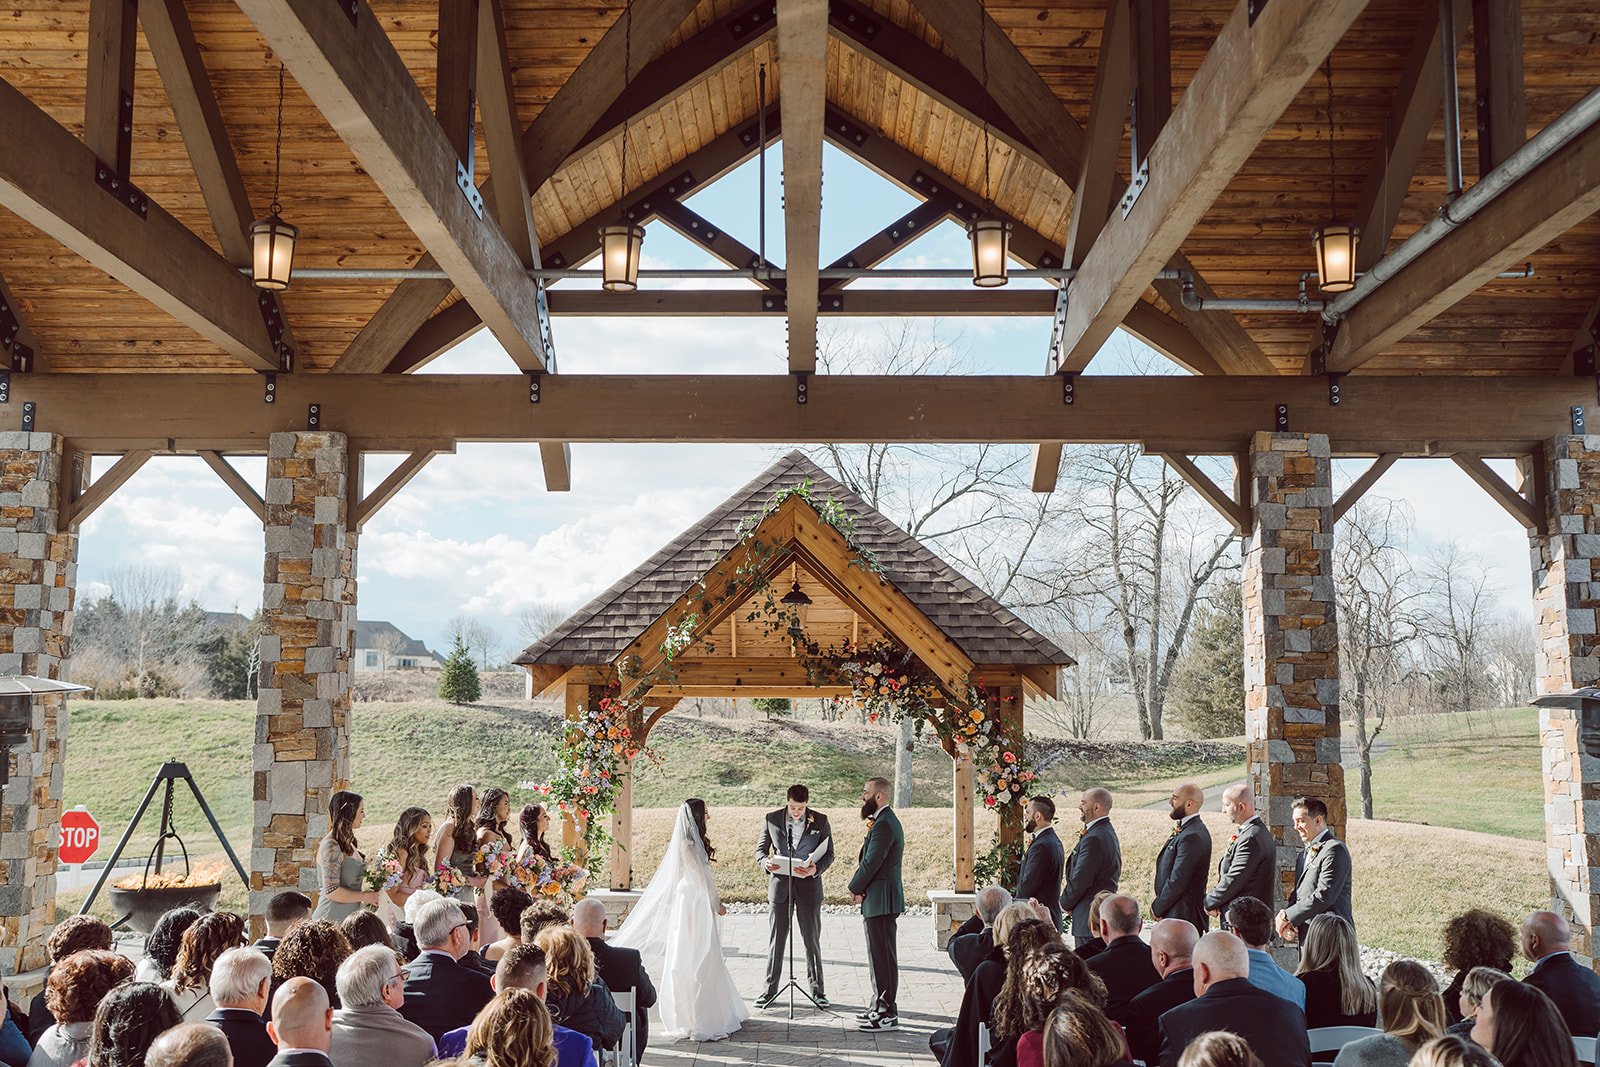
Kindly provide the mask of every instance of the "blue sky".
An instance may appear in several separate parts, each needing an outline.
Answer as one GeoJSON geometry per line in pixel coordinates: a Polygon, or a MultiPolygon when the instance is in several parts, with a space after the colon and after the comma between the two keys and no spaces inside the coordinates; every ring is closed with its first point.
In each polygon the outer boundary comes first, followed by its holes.
{"type": "MultiPolygon", "coordinates": [[[[575,445],[571,493],[545,493],[535,445],[462,445],[455,455],[438,457],[366,526],[358,562],[360,616],[389,622],[437,647],[449,616],[480,616],[517,649],[516,616],[530,605],[553,602],[576,606],[598,593],[744,483],[787,446],[575,445]]],[[[79,550],[80,590],[91,597],[118,566],[141,563],[171,566],[181,573],[185,591],[209,609],[252,611],[260,601],[262,534],[255,520],[199,459],[166,456],[150,462],[84,525],[79,550]]],[[[783,322],[759,319],[558,319],[554,322],[559,370],[571,373],[783,373],[787,366],[783,322]]],[[[1410,501],[1422,545],[1454,539],[1487,562],[1507,609],[1529,612],[1528,544],[1520,528],[1448,460],[1397,463],[1373,492],[1410,501]]],[[[821,261],[831,261],[914,206],[915,199],[830,146],[825,153],[821,261]]],[[[1041,374],[1050,331],[1047,318],[939,320],[937,330],[966,348],[971,371],[1041,374]]],[[[753,161],[692,197],[689,205],[752,247],[757,247],[758,169],[753,161]]],[[[947,222],[904,249],[884,266],[966,268],[971,263],[964,229],[947,222]]],[[[507,373],[513,364],[487,333],[481,333],[427,367],[423,373],[507,373]]],[[[659,223],[647,228],[645,267],[718,267],[703,250],[659,223]]],[[[770,260],[783,263],[779,146],[768,152],[767,249],[770,260]]],[[[1127,373],[1149,353],[1121,334],[1094,361],[1090,373],[1127,373]]],[[[850,318],[823,327],[877,336],[888,322],[850,318]]],[[[370,490],[392,469],[400,457],[369,457],[365,477],[370,490]]],[[[235,464],[258,488],[264,481],[264,459],[240,459],[235,464]]],[[[1339,462],[1336,480],[1353,480],[1365,463],[1339,462]]],[[[646,281],[649,287],[704,287],[704,282],[646,281]]],[[[1045,284],[1015,279],[1014,287],[1045,284]]]]}

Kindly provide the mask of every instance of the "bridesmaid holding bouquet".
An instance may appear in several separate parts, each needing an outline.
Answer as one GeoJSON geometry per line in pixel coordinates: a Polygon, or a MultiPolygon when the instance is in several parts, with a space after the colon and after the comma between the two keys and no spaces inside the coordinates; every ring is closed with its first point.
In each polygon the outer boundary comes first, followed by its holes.
{"type": "Polygon", "coordinates": [[[428,864],[428,843],[434,829],[430,813],[419,807],[409,807],[402,812],[396,824],[387,850],[400,867],[401,876],[398,885],[382,890],[378,912],[386,927],[393,929],[404,920],[405,906],[411,895],[430,881],[432,872],[428,864]]]}
{"type": "Polygon", "coordinates": [[[502,876],[504,867],[511,859],[509,839],[506,832],[506,823],[510,815],[510,797],[504,789],[490,787],[483,790],[480,796],[476,821],[477,873],[484,876],[485,881],[479,892],[480,943],[492,943],[506,936],[490,907],[493,891],[507,887],[509,883],[502,876]]]}
{"type": "Polygon", "coordinates": [[[485,884],[485,879],[479,876],[475,869],[474,856],[476,849],[474,818],[477,808],[477,796],[471,784],[460,784],[451,791],[447,803],[447,816],[440,826],[433,846],[437,867],[452,867],[468,885],[450,894],[465,901],[471,899],[485,884]]]}
{"type": "Polygon", "coordinates": [[[336,923],[366,905],[376,907],[380,901],[378,892],[365,890],[366,859],[357,846],[355,832],[364,821],[364,802],[360,795],[348,790],[338,790],[329,799],[329,832],[318,845],[316,863],[321,895],[311,918],[329,920],[336,923]]]}

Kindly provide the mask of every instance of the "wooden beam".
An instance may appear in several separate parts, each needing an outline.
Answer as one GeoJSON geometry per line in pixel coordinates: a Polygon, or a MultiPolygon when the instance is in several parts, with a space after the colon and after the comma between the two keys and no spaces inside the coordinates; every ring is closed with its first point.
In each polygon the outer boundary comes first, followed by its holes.
{"type": "Polygon", "coordinates": [[[972,892],[976,888],[974,823],[975,785],[972,753],[969,746],[956,745],[952,760],[952,810],[953,889],[958,892],[972,892]]]}
{"type": "Polygon", "coordinates": [[[0,274],[0,350],[6,357],[0,363],[0,369],[7,368],[26,372],[43,371],[48,368],[36,335],[26,321],[22,304],[18,301],[5,277],[0,274]]]}
{"type": "Polygon", "coordinates": [[[539,328],[536,288],[496,223],[476,212],[456,183],[455,150],[378,20],[358,17],[353,26],[340,7],[317,0],[240,0],[240,7],[289,68],[315,104],[519,367],[532,371],[546,368],[544,344],[539,328]]]}
{"type": "Polygon", "coordinates": [[[1101,37],[1094,92],[1091,101],[1083,164],[1075,182],[1064,260],[1068,266],[1080,265],[1103,227],[1113,207],[1117,180],[1117,162],[1128,109],[1128,98],[1133,78],[1129,0],[1108,0],[1101,37]]]}
{"type": "Polygon", "coordinates": [[[1576,328],[1558,370],[1559,374],[1568,375],[1573,374],[1578,355],[1581,351],[1591,366],[1600,367],[1600,295],[1597,295],[1576,328]]]}
{"type": "Polygon", "coordinates": [[[1150,285],[1263,138],[1304,83],[1366,5],[1367,0],[1328,0],[1313,4],[1268,4],[1251,26],[1245,4],[1238,4],[1149,154],[1150,179],[1127,216],[1114,213],[1075,277],[1060,346],[1060,370],[1081,372],[1150,285]]]}
{"type": "Polygon", "coordinates": [[[788,340],[788,365],[791,372],[812,372],[816,369],[822,194],[822,167],[824,112],[826,101],[828,23],[827,0],[777,0],[777,49],[783,77],[780,107],[785,134],[782,153],[788,340]]]}
{"type": "Polygon", "coordinates": [[[1591,127],[1532,169],[1525,176],[1372,291],[1342,318],[1326,362],[1327,372],[1340,373],[1354,369],[1411,334],[1515,264],[1600,210],[1600,127],[1591,127]]]}
{"type": "Polygon", "coordinates": [[[1054,491],[1059,481],[1059,472],[1063,451],[1063,441],[1047,441],[1033,445],[1033,461],[1031,481],[1031,490],[1036,493],[1048,493],[1054,491]]]}
{"type": "Polygon", "coordinates": [[[27,151],[0,152],[0,204],[247,365],[256,369],[277,370],[279,360],[263,320],[256,289],[226,260],[154,202],[142,217],[96,184],[95,154],[8,82],[0,81],[0,142],[29,146],[27,151]]]}
{"type": "Polygon", "coordinates": [[[1527,136],[1524,78],[1522,0],[1472,0],[1476,87],[1476,108],[1480,175],[1486,174],[1521,147],[1527,136]]]}
{"type": "Polygon", "coordinates": [[[1220,487],[1187,456],[1180,453],[1164,452],[1159,456],[1232,527],[1236,535],[1243,536],[1250,530],[1249,508],[1220,487]]]}
{"type": "Polygon", "coordinates": [[[264,500],[260,494],[227,460],[220,452],[209,450],[201,450],[197,454],[221,479],[224,483],[264,526],[266,520],[264,500]]]}
{"type": "MultiPolygon", "coordinates": [[[[705,250],[724,264],[737,269],[750,269],[757,264],[760,255],[728,232],[676,199],[667,199],[653,203],[656,216],[680,234],[705,250]]],[[[771,291],[783,291],[784,285],[781,279],[757,279],[757,284],[771,291]]]]}
{"type": "MultiPolygon", "coordinates": [[[[937,226],[952,215],[954,206],[949,195],[926,200],[881,230],[867,238],[828,266],[835,269],[869,269],[883,262],[937,226]]],[[[853,283],[855,279],[826,280],[822,285],[822,293],[825,298],[842,290],[853,283]]],[[[824,299],[823,310],[828,310],[824,299]]]]}
{"type": "Polygon", "coordinates": [[[122,181],[130,179],[134,81],[138,3],[134,0],[91,0],[89,7],[89,30],[87,44],[87,84],[85,100],[83,141],[90,151],[122,181]]]}
{"type": "Polygon", "coordinates": [[[1357,271],[1367,273],[1387,251],[1389,240],[1442,104],[1442,62],[1447,46],[1452,57],[1466,37],[1471,12],[1470,0],[1454,0],[1457,33],[1452,41],[1444,42],[1439,3],[1422,3],[1420,23],[1409,50],[1385,123],[1384,138],[1374,163],[1367,168],[1354,217],[1362,235],[1357,252],[1357,271]]]}
{"type": "Polygon", "coordinates": [[[133,450],[124,454],[102,475],[94,480],[83,493],[72,500],[70,513],[66,518],[65,525],[75,528],[86,520],[124,484],[148,462],[153,453],[147,450],[133,450]]]}
{"type": "Polygon", "coordinates": [[[458,160],[470,171],[473,165],[476,118],[477,76],[479,25],[479,0],[437,0],[438,19],[436,73],[435,115],[458,160]]]}
{"type": "Polygon", "coordinates": [[[1141,443],[1151,451],[1226,455],[1243,447],[1255,431],[1272,428],[1276,404],[1287,404],[1295,431],[1328,434],[1338,455],[1522,454],[1550,436],[1570,432],[1570,406],[1593,403],[1593,380],[1544,374],[1523,377],[1354,375],[1343,382],[1341,406],[1327,404],[1327,382],[1311,377],[1082,376],[1074,407],[1063,406],[1059,377],[813,375],[806,406],[794,404],[794,383],[787,375],[555,375],[545,378],[539,407],[531,409],[524,375],[280,375],[277,404],[264,405],[260,380],[241,374],[112,373],[13,376],[11,404],[0,405],[0,430],[18,430],[23,401],[38,403],[38,426],[103,452],[148,448],[160,451],[265,451],[271,432],[303,430],[307,403],[322,403],[325,428],[348,434],[354,447],[390,452],[476,441],[839,443],[894,442],[1141,443]]]}
{"type": "Polygon", "coordinates": [[[1510,486],[1478,456],[1458,454],[1452,457],[1455,464],[1498,503],[1520,524],[1530,531],[1542,531],[1542,517],[1535,508],[1532,502],[1510,486]]]}
{"type": "Polygon", "coordinates": [[[422,449],[411,452],[375,489],[363,496],[348,521],[349,528],[359,531],[382,507],[405,487],[440,451],[422,449]]]}
{"type": "Polygon", "coordinates": [[[1342,519],[1392,466],[1402,457],[1395,453],[1387,453],[1378,456],[1374,461],[1345,491],[1334,503],[1332,513],[1335,524],[1342,519]]]}
{"type": "Polygon", "coordinates": [[[481,190],[492,206],[496,218],[515,254],[526,267],[540,266],[529,184],[521,157],[519,139],[523,127],[518,116],[512,65],[507,49],[507,36],[502,0],[481,0],[477,30],[477,60],[479,99],[491,177],[498,180],[484,182],[481,190]]]}
{"type": "Polygon", "coordinates": [[[1130,156],[1136,171],[1147,159],[1150,150],[1172,115],[1171,40],[1170,0],[1134,0],[1131,12],[1133,24],[1132,34],[1133,64],[1135,75],[1133,114],[1130,156]]]}

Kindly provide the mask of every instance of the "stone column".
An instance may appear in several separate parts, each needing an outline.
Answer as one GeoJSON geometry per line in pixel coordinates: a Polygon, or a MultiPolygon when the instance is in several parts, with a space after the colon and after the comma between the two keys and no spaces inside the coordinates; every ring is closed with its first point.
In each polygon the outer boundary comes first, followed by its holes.
{"type": "MultiPolygon", "coordinates": [[[[1530,532],[1535,621],[1538,633],[1536,672],[1538,691],[1542,696],[1600,684],[1600,637],[1597,633],[1597,610],[1600,606],[1600,471],[1600,436],[1559,436],[1545,443],[1542,462],[1530,474],[1540,481],[1548,533],[1530,532]]],[[[1573,954],[1592,963],[1593,925],[1600,916],[1600,761],[1584,753],[1578,713],[1568,709],[1540,708],[1545,796],[1547,858],[1554,908],[1573,922],[1573,954]]]]}
{"type": "Polygon", "coordinates": [[[251,854],[250,912],[253,930],[260,932],[267,899],[287,887],[311,894],[319,888],[314,862],[317,844],[326,833],[328,802],[332,792],[348,786],[348,734],[356,593],[355,570],[357,534],[347,527],[349,452],[344,434],[319,431],[272,434],[267,465],[265,547],[260,679],[253,763],[254,827],[251,854]]]}
{"type": "Polygon", "coordinates": [[[1339,736],[1338,639],[1332,561],[1333,539],[1331,461],[1327,435],[1256,432],[1248,452],[1252,524],[1246,545],[1243,584],[1245,700],[1248,768],[1260,810],[1277,840],[1282,894],[1292,893],[1294,859],[1301,843],[1292,826],[1292,802],[1298,796],[1320,797],[1328,806],[1330,824],[1339,837],[1345,837],[1346,809],[1339,736]]]}
{"type": "MultiPolygon", "coordinates": [[[[60,678],[70,636],[76,572],[77,534],[58,528],[58,507],[63,465],[63,439],[47,433],[0,432],[0,674],[60,678]]],[[[45,940],[54,922],[56,835],[61,813],[67,719],[63,695],[41,695],[30,702],[26,730],[6,736],[0,752],[9,776],[0,794],[0,973],[13,974],[46,965],[45,940]]]]}

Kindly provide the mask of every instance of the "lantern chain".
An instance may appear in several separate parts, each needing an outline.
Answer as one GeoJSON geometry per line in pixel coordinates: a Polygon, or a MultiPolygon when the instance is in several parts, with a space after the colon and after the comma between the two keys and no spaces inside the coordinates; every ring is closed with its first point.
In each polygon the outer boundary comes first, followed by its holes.
{"type": "Polygon", "coordinates": [[[281,214],[281,204],[279,199],[281,176],[281,152],[283,128],[286,69],[285,65],[280,63],[278,87],[277,116],[274,161],[274,183],[270,214],[276,216],[281,214]]]}

